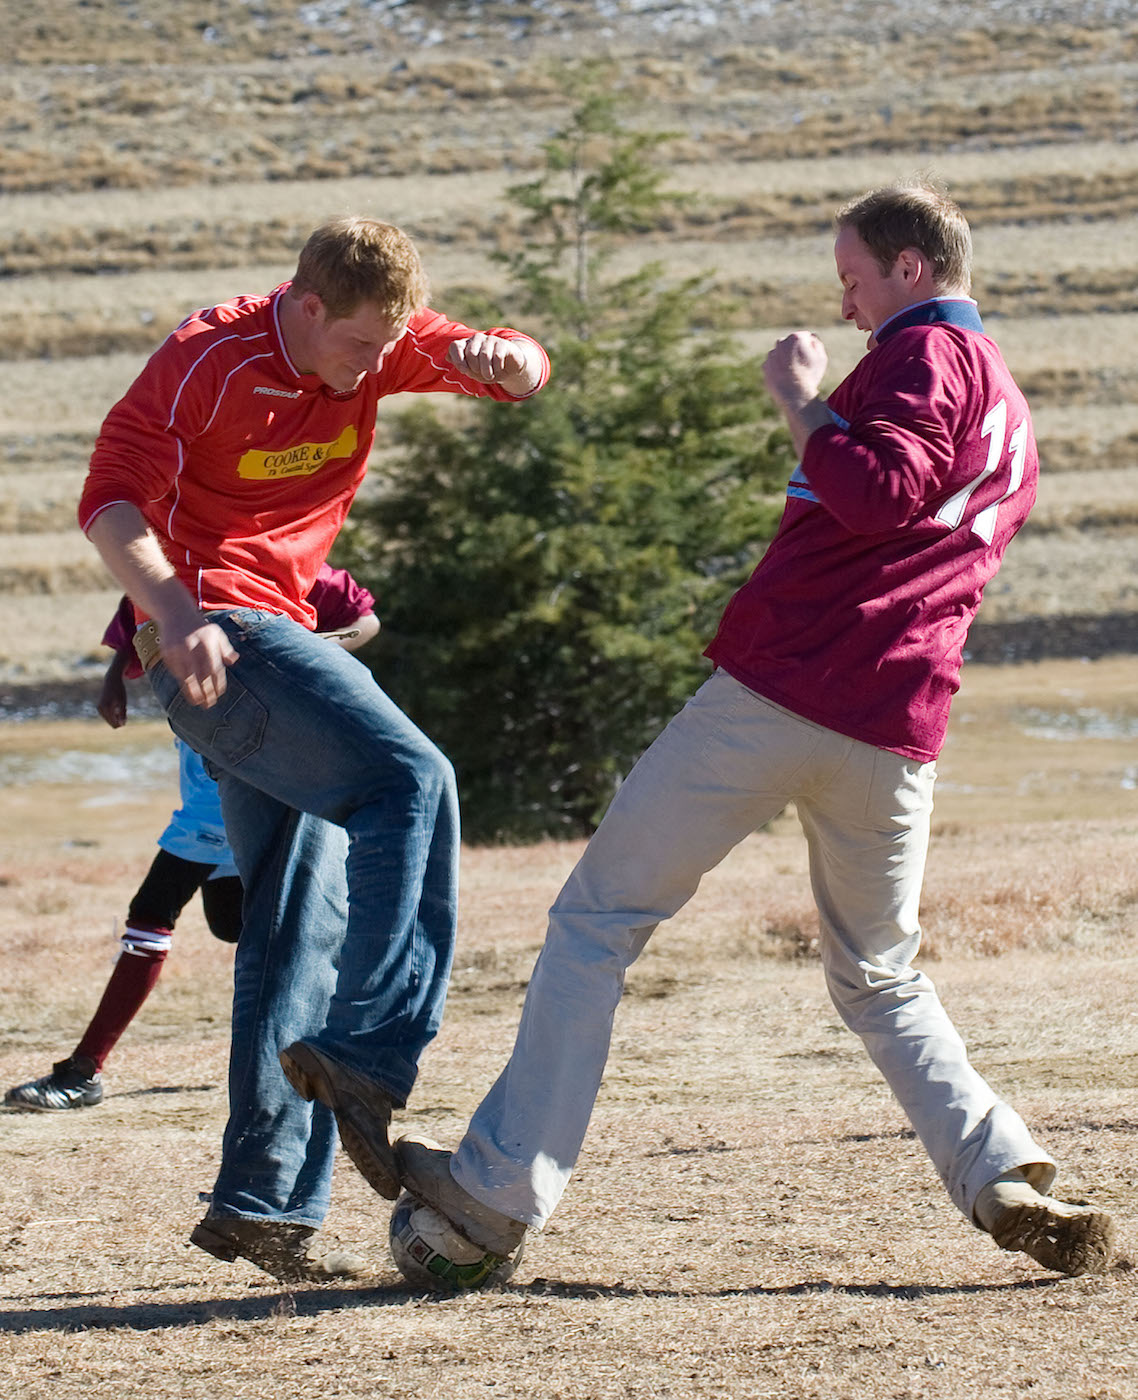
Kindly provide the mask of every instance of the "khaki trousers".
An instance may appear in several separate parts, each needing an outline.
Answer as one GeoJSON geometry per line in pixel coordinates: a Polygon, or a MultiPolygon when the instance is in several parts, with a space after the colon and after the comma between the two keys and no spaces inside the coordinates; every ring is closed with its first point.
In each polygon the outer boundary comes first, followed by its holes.
{"type": "Polygon", "coordinates": [[[918,907],[928,841],[935,768],[845,737],[772,704],[718,670],[658,737],[626,779],[551,911],[548,934],[527,993],[515,1048],[507,1066],[477,1111],[452,1161],[453,1176],[472,1196],[511,1217],[539,1227],[556,1207],[577,1158],[602,1078],[625,974],[659,923],[676,913],[694,894],[701,878],[741,841],[794,801],[808,841],[812,887],[820,916],[822,961],[829,993],[845,1024],[858,1035],[904,1109],[957,1207],[969,1218],[980,1187],[1012,1167],[1030,1166],[1033,1183],[1044,1190],[1054,1177],[1054,1163],[972,1066],[928,976],[910,966],[920,942],[918,907]]]}

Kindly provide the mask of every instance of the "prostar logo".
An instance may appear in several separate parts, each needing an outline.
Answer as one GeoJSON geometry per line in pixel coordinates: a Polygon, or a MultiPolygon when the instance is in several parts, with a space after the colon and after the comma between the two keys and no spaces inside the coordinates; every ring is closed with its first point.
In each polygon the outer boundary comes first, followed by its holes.
{"type": "Polygon", "coordinates": [[[254,387],[253,393],[290,399],[298,399],[301,395],[302,391],[291,391],[260,385],[254,387]]]}

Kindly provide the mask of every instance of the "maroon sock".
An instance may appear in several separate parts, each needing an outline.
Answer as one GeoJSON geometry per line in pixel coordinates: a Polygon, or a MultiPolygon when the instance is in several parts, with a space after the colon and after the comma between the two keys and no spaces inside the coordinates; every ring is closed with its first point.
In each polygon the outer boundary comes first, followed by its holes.
{"type": "Polygon", "coordinates": [[[145,930],[128,925],[123,941],[123,950],[113,970],[98,1007],[74,1053],[76,1057],[88,1057],[93,1061],[97,1072],[158,981],[167,954],[170,937],[169,930],[145,930]],[[140,943],[154,943],[165,946],[139,947],[140,943]]]}

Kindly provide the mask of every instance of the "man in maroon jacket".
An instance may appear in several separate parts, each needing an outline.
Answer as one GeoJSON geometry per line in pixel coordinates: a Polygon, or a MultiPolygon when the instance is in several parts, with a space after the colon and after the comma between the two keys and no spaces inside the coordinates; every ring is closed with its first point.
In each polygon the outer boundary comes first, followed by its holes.
{"type": "Polygon", "coordinates": [[[801,455],[778,532],[753,576],[731,601],[707,653],[718,669],[636,764],[553,907],[548,936],[529,988],[514,1053],[453,1155],[407,1139],[396,1146],[403,1183],[491,1253],[506,1255],[552,1212],[570,1177],[600,1084],[625,973],[659,923],[676,912],[735,844],[794,802],[806,834],[828,990],[843,1020],[858,1034],[911,1120],[956,1206],[1005,1249],[1024,1251],[1046,1268],[1077,1275],[1106,1267],[1112,1226],[1103,1212],[1046,1197],[1056,1164],[975,1070],[929,979],[911,965],[919,945],[918,907],[928,839],[935,769],[970,621],[1009,541],[1033,503],[1038,466],[1028,407],[970,300],[971,244],[967,222],[954,204],[928,185],[874,191],[839,212],[835,252],[844,316],[869,334],[868,353],[827,401],[817,394],[828,361],[818,338],[799,331],[777,342],[764,375],[801,455]]]}

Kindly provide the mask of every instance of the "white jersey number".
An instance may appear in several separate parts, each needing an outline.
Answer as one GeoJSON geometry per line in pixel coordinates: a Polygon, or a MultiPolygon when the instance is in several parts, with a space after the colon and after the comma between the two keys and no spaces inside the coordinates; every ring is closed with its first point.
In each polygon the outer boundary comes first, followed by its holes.
{"type": "Polygon", "coordinates": [[[1006,440],[1011,459],[1009,485],[1003,496],[979,512],[971,522],[971,530],[988,544],[993,541],[999,508],[1022,484],[1027,443],[1027,421],[1022,420],[1007,440],[1007,403],[1001,399],[984,418],[980,435],[989,439],[985,466],[973,480],[947,500],[937,513],[935,519],[953,529],[960,525],[970,498],[980,484],[997,470],[1003,457],[1006,440]]]}

